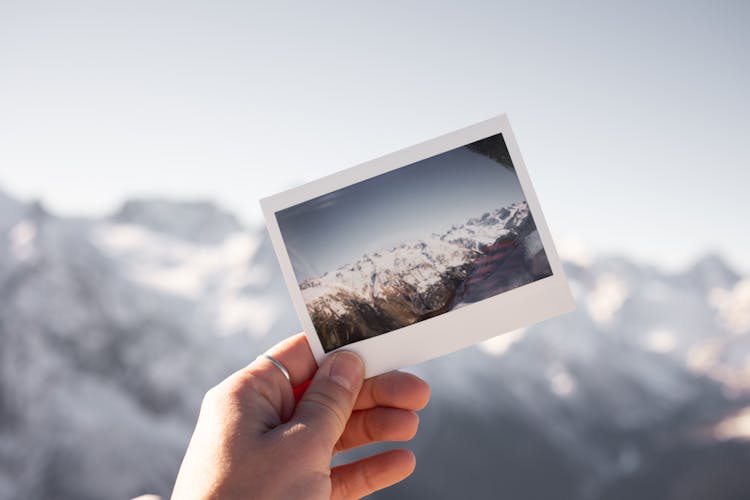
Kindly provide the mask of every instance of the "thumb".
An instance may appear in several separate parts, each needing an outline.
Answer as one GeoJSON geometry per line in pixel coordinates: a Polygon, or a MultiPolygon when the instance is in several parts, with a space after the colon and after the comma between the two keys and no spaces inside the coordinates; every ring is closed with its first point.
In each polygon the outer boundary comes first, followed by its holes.
{"type": "Polygon", "coordinates": [[[292,420],[306,425],[332,449],[342,434],[349,418],[362,385],[364,376],[364,365],[361,359],[355,354],[349,351],[337,351],[324,360],[297,406],[292,420]]]}

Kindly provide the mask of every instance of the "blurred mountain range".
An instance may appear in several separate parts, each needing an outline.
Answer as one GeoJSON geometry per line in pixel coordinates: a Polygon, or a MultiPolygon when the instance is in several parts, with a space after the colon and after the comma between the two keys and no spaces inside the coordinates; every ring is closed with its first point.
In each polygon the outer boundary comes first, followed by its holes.
{"type": "MultiPolygon", "coordinates": [[[[203,392],[280,339],[300,329],[264,230],[245,228],[230,214],[210,202],[129,201],[113,216],[97,220],[56,217],[37,203],[22,203],[0,192],[0,499],[31,498],[88,499],[124,498],[148,492],[168,496],[195,421],[203,392]]],[[[642,499],[750,499],[750,283],[750,278],[737,275],[719,256],[709,255],[682,273],[667,273],[622,257],[562,255],[578,306],[578,311],[412,368],[433,385],[433,402],[422,412],[420,433],[411,445],[419,458],[417,472],[406,482],[373,496],[381,498],[642,499]]]]}

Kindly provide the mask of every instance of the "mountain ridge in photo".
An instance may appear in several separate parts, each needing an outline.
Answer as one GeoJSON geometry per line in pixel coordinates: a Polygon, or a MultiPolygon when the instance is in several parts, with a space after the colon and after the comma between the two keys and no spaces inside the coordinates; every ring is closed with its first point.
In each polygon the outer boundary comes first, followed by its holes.
{"type": "Polygon", "coordinates": [[[500,208],[451,227],[441,234],[433,233],[429,237],[402,243],[391,248],[366,254],[355,263],[345,265],[316,279],[308,279],[300,283],[300,289],[317,332],[326,351],[419,322],[551,275],[551,270],[540,238],[526,201],[500,208]]]}

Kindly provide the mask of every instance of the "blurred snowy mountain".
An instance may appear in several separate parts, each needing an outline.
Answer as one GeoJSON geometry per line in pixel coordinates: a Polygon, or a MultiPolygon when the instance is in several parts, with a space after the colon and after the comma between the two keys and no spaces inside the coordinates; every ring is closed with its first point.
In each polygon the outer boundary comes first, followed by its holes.
{"type": "MultiPolygon", "coordinates": [[[[264,230],[243,228],[232,215],[209,203],[178,203],[155,200],[129,201],[117,215],[100,220],[58,218],[38,204],[21,203],[0,192],[0,498],[123,498],[149,492],[167,496],[193,426],[203,392],[279,339],[296,332],[299,327],[264,230]]],[[[596,499],[600,498],[721,499],[750,497],[750,329],[750,278],[737,275],[718,256],[708,256],[683,273],[668,274],[621,257],[586,258],[562,254],[578,307],[576,312],[413,368],[433,385],[433,401],[422,415],[420,433],[413,444],[419,460],[416,474],[405,483],[375,495],[379,498],[453,498],[596,499]]]]}
{"type": "Polygon", "coordinates": [[[115,222],[138,225],[160,233],[176,237],[191,242],[212,244],[219,243],[232,233],[241,230],[241,225],[234,216],[218,207],[213,203],[208,201],[198,202],[190,202],[140,199],[142,200],[130,200],[124,203],[120,210],[112,218],[115,222]]]}

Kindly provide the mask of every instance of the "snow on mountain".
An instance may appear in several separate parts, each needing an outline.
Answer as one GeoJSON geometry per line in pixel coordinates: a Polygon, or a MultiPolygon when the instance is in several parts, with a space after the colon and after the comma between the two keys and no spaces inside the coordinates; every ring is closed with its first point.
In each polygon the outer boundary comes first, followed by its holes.
{"type": "Polygon", "coordinates": [[[65,220],[41,214],[33,205],[21,206],[0,232],[0,444],[0,498],[128,498],[148,490],[168,494],[204,391],[269,346],[268,331],[285,325],[287,335],[299,330],[289,319],[288,299],[275,287],[274,269],[256,269],[255,258],[263,259],[261,235],[237,231],[224,235],[220,243],[193,242],[131,222],[65,220]]]}
{"type": "Polygon", "coordinates": [[[10,197],[0,189],[0,230],[4,229],[19,218],[21,213],[25,210],[24,204],[10,197]]]}
{"type": "Polygon", "coordinates": [[[394,247],[363,255],[357,262],[345,265],[318,278],[304,280],[300,285],[302,295],[326,350],[330,350],[350,342],[377,335],[402,327],[549,275],[551,271],[526,202],[520,202],[485,214],[459,225],[454,225],[441,234],[434,233],[425,238],[402,243],[394,247]]]}
{"type": "Polygon", "coordinates": [[[160,199],[139,199],[127,201],[112,218],[115,222],[136,224],[163,234],[170,235],[190,242],[212,244],[219,243],[229,234],[236,233],[242,229],[241,225],[235,216],[221,209],[211,202],[207,201],[188,202],[184,201],[171,201],[160,199]]]}
{"type": "Polygon", "coordinates": [[[733,424],[730,442],[724,438],[736,412],[750,405],[749,349],[750,331],[730,329],[725,317],[745,317],[750,305],[744,281],[726,283],[722,296],[724,309],[707,296],[702,286],[684,287],[693,270],[673,276],[617,258],[596,258],[586,269],[566,262],[566,270],[579,307],[574,313],[496,338],[479,345],[413,368],[435,388],[428,415],[423,415],[415,447],[419,465],[412,481],[376,494],[374,498],[458,497],[493,498],[501,491],[505,496],[536,499],[661,498],[664,491],[691,489],[701,493],[678,495],[674,498],[742,498],[750,491],[745,471],[750,463],[747,426],[733,424]]]}
{"type": "MultiPolygon", "coordinates": [[[[719,257],[711,257],[683,273],[667,273],[620,257],[593,256],[564,263],[579,307],[575,312],[411,368],[432,384],[433,402],[422,412],[420,433],[411,445],[419,461],[415,475],[403,484],[376,494],[375,498],[513,498],[537,499],[712,498],[717,500],[747,497],[750,448],[741,410],[750,405],[750,280],[733,272],[719,257]]],[[[177,219],[214,220],[176,207],[166,228],[145,219],[70,220],[50,215],[38,205],[17,202],[0,193],[0,498],[127,498],[148,492],[168,496],[205,390],[299,327],[266,234],[221,225],[212,238],[192,238],[174,227],[201,227],[177,219]]],[[[360,269],[342,269],[365,295],[385,293],[380,283],[367,282],[372,267],[423,254],[418,245],[360,258],[360,269]]],[[[433,237],[423,239],[439,245],[446,262],[429,263],[436,268],[451,262],[452,239],[481,238],[480,219],[454,228],[448,241],[433,237]]],[[[431,277],[429,265],[410,274],[417,282],[431,277]]]]}
{"type": "Polygon", "coordinates": [[[715,288],[727,288],[732,286],[741,278],[738,274],[728,266],[728,265],[718,254],[708,254],[696,261],[685,274],[685,281],[688,286],[699,287],[708,290],[715,288]]]}
{"type": "Polygon", "coordinates": [[[344,265],[320,277],[303,281],[300,285],[306,304],[328,296],[334,296],[340,291],[351,293],[364,300],[382,295],[393,279],[402,280],[421,292],[440,281],[441,276],[450,268],[461,266],[478,254],[480,246],[491,244],[520,224],[529,215],[527,203],[521,202],[485,215],[480,219],[471,219],[464,224],[454,225],[442,234],[433,233],[424,239],[403,243],[398,246],[364,255],[356,263],[344,265]]]}

